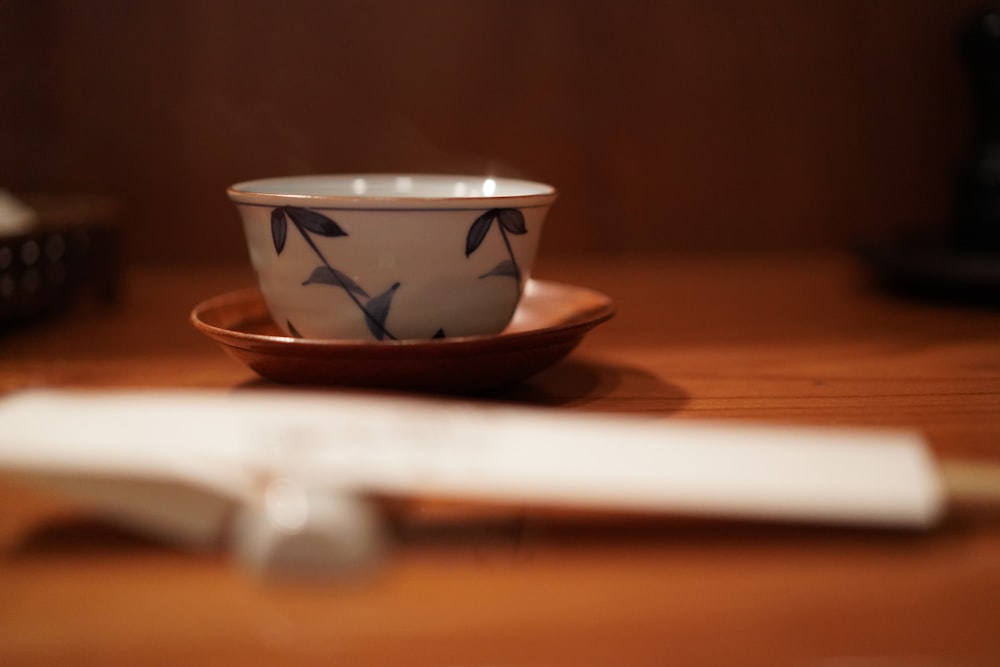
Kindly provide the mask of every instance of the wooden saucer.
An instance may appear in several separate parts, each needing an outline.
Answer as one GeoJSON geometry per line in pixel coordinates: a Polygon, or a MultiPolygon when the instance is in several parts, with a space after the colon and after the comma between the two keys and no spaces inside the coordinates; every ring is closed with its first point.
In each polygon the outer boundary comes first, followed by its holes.
{"type": "Polygon", "coordinates": [[[526,286],[525,293],[509,326],[500,335],[428,340],[370,342],[289,338],[275,326],[257,287],[219,295],[196,306],[190,315],[193,326],[222,346],[225,351],[267,379],[281,383],[334,385],[421,391],[456,394],[480,392],[510,385],[525,379],[562,359],[577,346],[587,332],[614,316],[614,303],[609,297],[594,290],[564,284],[533,280],[526,286]]]}

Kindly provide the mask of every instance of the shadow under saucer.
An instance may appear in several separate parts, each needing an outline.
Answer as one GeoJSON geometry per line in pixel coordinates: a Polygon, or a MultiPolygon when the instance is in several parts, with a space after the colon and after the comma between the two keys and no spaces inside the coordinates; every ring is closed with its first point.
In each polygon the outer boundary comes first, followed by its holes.
{"type": "Polygon", "coordinates": [[[583,406],[600,400],[604,402],[609,410],[623,413],[634,412],[646,415],[659,415],[675,413],[682,409],[691,397],[681,388],[665,381],[643,369],[582,356],[569,358],[516,385],[478,396],[482,399],[504,403],[555,407],[562,406],[583,406]],[[642,397],[641,405],[634,404],[633,397],[642,397]]]}
{"type": "MultiPolygon", "coordinates": [[[[451,392],[442,393],[422,391],[377,390],[378,395],[409,396],[428,398],[436,397],[498,403],[518,406],[565,407],[585,406],[600,400],[607,403],[608,411],[649,415],[665,415],[680,411],[691,397],[681,388],[664,381],[643,369],[597,360],[582,355],[565,359],[525,380],[499,389],[466,392],[458,394],[451,392]],[[635,401],[635,397],[641,397],[641,402],[635,401]]],[[[238,385],[235,390],[273,390],[290,389],[289,384],[276,382],[258,377],[238,385]]],[[[303,391],[326,391],[339,389],[306,384],[291,387],[303,391]]],[[[356,392],[377,391],[369,388],[347,388],[356,392]]]]}

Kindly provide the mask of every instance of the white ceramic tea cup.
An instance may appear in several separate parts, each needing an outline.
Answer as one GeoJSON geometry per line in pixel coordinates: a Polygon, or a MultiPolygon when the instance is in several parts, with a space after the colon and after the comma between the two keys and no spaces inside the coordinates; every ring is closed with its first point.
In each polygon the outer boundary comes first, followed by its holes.
{"type": "Polygon", "coordinates": [[[498,334],[509,323],[531,273],[546,213],[558,195],[553,187],[542,183],[500,177],[397,174],[295,176],[250,181],[232,185],[227,192],[239,211],[258,283],[272,318],[288,335],[307,338],[381,341],[444,338],[498,334]]]}

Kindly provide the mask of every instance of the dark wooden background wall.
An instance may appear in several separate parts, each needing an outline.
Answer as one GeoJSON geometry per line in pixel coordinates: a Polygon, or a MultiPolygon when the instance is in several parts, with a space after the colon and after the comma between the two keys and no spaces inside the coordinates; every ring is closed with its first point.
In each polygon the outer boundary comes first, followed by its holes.
{"type": "Polygon", "coordinates": [[[84,191],[110,194],[120,199],[129,255],[134,261],[239,259],[245,255],[236,215],[223,194],[227,184],[247,178],[310,172],[409,171],[472,172],[523,176],[552,182],[562,190],[543,242],[544,253],[660,252],[841,245],[859,237],[918,226],[945,225],[950,214],[953,173],[967,142],[970,108],[953,40],[957,22],[979,3],[960,0],[648,0],[7,0],[0,2],[0,186],[19,191],[84,191]]]}

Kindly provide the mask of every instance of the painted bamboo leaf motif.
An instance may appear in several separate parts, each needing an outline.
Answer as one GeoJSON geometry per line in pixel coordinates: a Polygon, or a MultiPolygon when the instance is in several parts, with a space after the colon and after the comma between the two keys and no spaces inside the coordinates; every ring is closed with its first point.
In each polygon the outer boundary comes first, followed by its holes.
{"type": "Polygon", "coordinates": [[[369,294],[351,278],[342,272],[330,266],[322,265],[315,268],[310,276],[302,285],[319,284],[325,284],[340,287],[346,290],[364,298],[369,298],[369,294]]]}
{"type": "Polygon", "coordinates": [[[479,276],[480,279],[492,276],[507,276],[520,280],[520,271],[516,264],[511,259],[505,259],[499,263],[491,270],[479,276]]]}
{"type": "Polygon", "coordinates": [[[511,208],[506,208],[497,210],[497,216],[499,223],[504,230],[510,233],[519,235],[527,233],[525,222],[523,214],[520,210],[511,208]]]}
{"type": "Polygon", "coordinates": [[[296,226],[300,228],[321,236],[329,237],[346,236],[346,232],[334,221],[326,216],[307,208],[287,206],[283,208],[296,226]]]}
{"type": "MultiPolygon", "coordinates": [[[[373,298],[352,278],[332,266],[311,236],[336,237],[349,235],[334,220],[314,210],[301,207],[282,206],[272,209],[270,217],[272,238],[276,252],[279,256],[287,243],[288,225],[289,219],[305,242],[321,262],[301,285],[320,284],[330,285],[343,289],[354,304],[363,314],[366,325],[376,340],[397,339],[385,326],[394,293],[399,287],[398,281],[385,292],[373,298]]],[[[286,321],[288,329],[296,338],[301,336],[290,321],[286,321]]]]}
{"type": "Polygon", "coordinates": [[[271,215],[271,230],[273,243],[277,254],[280,255],[285,245],[287,237],[287,220],[284,209],[280,207],[272,210],[271,215]]]}
{"type": "Polygon", "coordinates": [[[497,215],[498,209],[490,209],[478,217],[470,227],[467,235],[465,253],[467,258],[480,246],[489,230],[491,225],[497,215]]]}
{"type": "Polygon", "coordinates": [[[494,220],[498,221],[498,228],[509,258],[500,262],[489,271],[479,276],[480,279],[495,276],[511,277],[515,279],[519,289],[522,277],[508,234],[521,235],[528,233],[522,210],[511,208],[495,208],[487,211],[479,216],[471,225],[466,238],[466,257],[470,256],[482,243],[490,229],[494,220]]]}
{"type": "Polygon", "coordinates": [[[382,293],[368,300],[364,311],[366,324],[374,337],[378,340],[383,340],[387,332],[385,326],[393,296],[395,295],[396,290],[400,287],[400,283],[396,282],[392,286],[382,293]]]}

